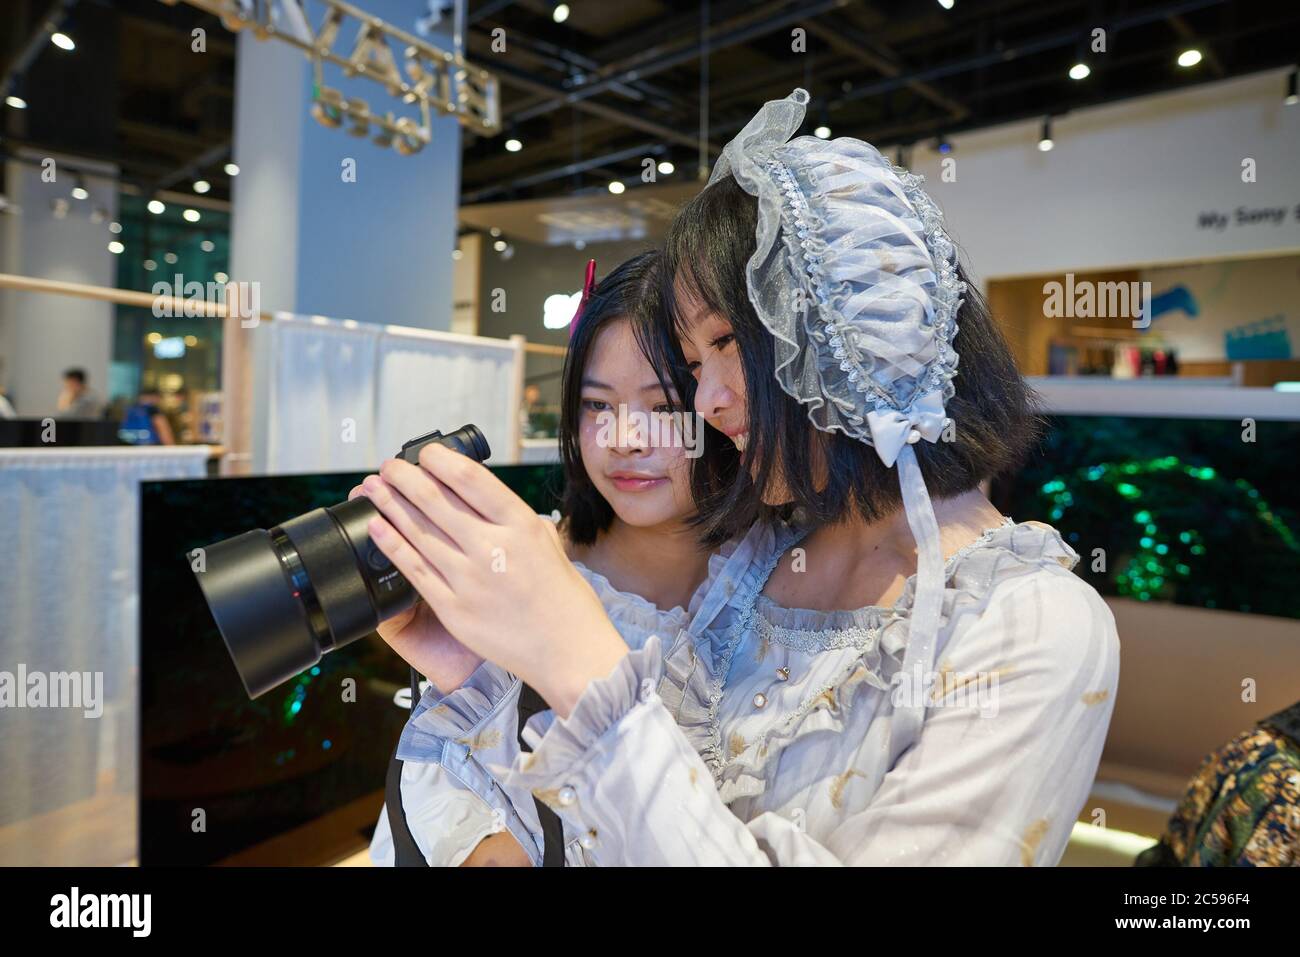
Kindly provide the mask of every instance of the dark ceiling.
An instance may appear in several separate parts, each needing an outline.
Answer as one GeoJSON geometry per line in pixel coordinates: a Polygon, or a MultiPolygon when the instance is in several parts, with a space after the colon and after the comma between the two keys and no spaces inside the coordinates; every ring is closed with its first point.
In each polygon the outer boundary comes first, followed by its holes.
{"type": "MultiPolygon", "coordinates": [[[[699,161],[702,90],[707,89],[707,134],[714,151],[740,128],[761,102],[804,85],[813,96],[808,122],[885,146],[931,140],[937,136],[1294,64],[1300,55],[1300,2],[1253,0],[1080,0],[956,0],[951,11],[930,0],[824,0],[800,3],[715,0],[708,5],[667,0],[576,0],[566,22],[554,23],[549,0],[471,0],[467,55],[501,78],[503,133],[495,137],[464,136],[462,199],[471,202],[550,196],[604,188],[612,178],[635,180],[647,155],[674,162],[676,179],[694,177],[699,161]],[[1175,65],[1176,54],[1194,44],[1204,53],[1202,63],[1188,70],[1175,65]],[[1105,55],[1089,53],[1084,45],[1095,26],[1107,30],[1105,55]],[[1069,80],[1066,70],[1081,57],[1093,68],[1084,81],[1069,80]],[[490,52],[491,30],[506,28],[507,53],[490,52]],[[792,50],[795,28],[806,30],[806,53],[792,50]],[[525,145],[515,154],[503,147],[512,135],[525,145]],[[701,31],[707,22],[708,57],[701,60],[701,31]]],[[[212,198],[229,196],[223,170],[232,130],[235,39],[216,19],[182,3],[173,7],[157,0],[5,0],[6,15],[0,19],[0,56],[6,76],[48,14],[69,8],[69,35],[114,39],[112,43],[84,42],[70,55],[44,43],[18,80],[29,110],[5,110],[3,148],[26,145],[113,161],[141,189],[184,188],[196,174],[213,182],[212,198]],[[194,57],[187,42],[194,26],[208,28],[208,56],[194,57]]],[[[427,3],[411,0],[410,22],[394,24],[411,32],[427,3]]]]}

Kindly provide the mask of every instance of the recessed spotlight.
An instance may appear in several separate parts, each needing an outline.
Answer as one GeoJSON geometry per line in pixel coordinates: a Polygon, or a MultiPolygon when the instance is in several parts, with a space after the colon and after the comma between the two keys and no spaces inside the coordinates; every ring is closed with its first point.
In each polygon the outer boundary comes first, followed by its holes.
{"type": "Polygon", "coordinates": [[[458,261],[463,258],[463,253],[461,249],[457,248],[452,250],[452,256],[453,260],[458,261]]]}
{"type": "Polygon", "coordinates": [[[157,215],[163,213],[166,208],[162,202],[156,199],[152,199],[147,205],[147,208],[150,213],[157,215]]]}
{"type": "Polygon", "coordinates": [[[6,96],[5,103],[10,107],[16,109],[27,109],[27,102],[19,96],[13,95],[6,96]]]}
{"type": "Polygon", "coordinates": [[[205,239],[200,243],[200,247],[203,252],[212,252],[215,248],[215,244],[210,240],[205,239]]]}
{"type": "Polygon", "coordinates": [[[675,166],[671,161],[663,160],[658,163],[657,168],[659,173],[665,175],[670,175],[675,172],[675,166]]]}
{"type": "Polygon", "coordinates": [[[198,344],[198,340],[196,336],[192,335],[188,335],[184,337],[185,345],[189,347],[193,347],[198,344]]]}
{"type": "Polygon", "coordinates": [[[497,227],[491,227],[489,231],[491,236],[495,238],[501,236],[501,229],[497,227]]]}
{"type": "Polygon", "coordinates": [[[222,271],[218,271],[213,276],[214,280],[219,283],[224,284],[229,281],[229,275],[222,271]]]}
{"type": "Polygon", "coordinates": [[[1042,125],[1038,149],[1043,152],[1050,151],[1054,145],[1051,132],[1051,123],[1050,118],[1044,120],[1042,125]]]}
{"type": "Polygon", "coordinates": [[[206,194],[210,189],[210,182],[200,179],[193,182],[193,192],[200,194],[206,194]]]}
{"type": "Polygon", "coordinates": [[[161,342],[163,337],[162,337],[161,333],[155,332],[151,332],[146,337],[146,341],[155,345],[161,342]]]}
{"type": "Polygon", "coordinates": [[[81,200],[88,199],[90,194],[83,185],[79,184],[72,189],[71,194],[74,199],[81,200]]]}
{"type": "Polygon", "coordinates": [[[153,271],[157,269],[157,264],[155,260],[151,259],[146,259],[143,263],[143,268],[147,271],[153,271]]]}
{"type": "Polygon", "coordinates": [[[1090,67],[1085,62],[1078,62],[1071,67],[1068,73],[1070,78],[1077,81],[1085,79],[1090,75],[1091,71],[1090,67]]]}
{"type": "Polygon", "coordinates": [[[949,10],[953,9],[954,4],[954,0],[938,0],[939,5],[945,10],[949,10]]]}
{"type": "Polygon", "coordinates": [[[814,131],[815,136],[822,139],[829,139],[831,136],[831,130],[828,126],[820,125],[814,131]]]}
{"type": "Polygon", "coordinates": [[[552,16],[554,23],[564,23],[568,18],[570,13],[570,9],[568,5],[564,3],[558,3],[553,10],[552,16]]]}
{"type": "Polygon", "coordinates": [[[164,261],[168,264],[175,264],[178,260],[178,256],[173,252],[168,252],[164,254],[164,261]]]}
{"type": "Polygon", "coordinates": [[[50,38],[52,43],[61,49],[67,51],[71,51],[75,50],[76,44],[69,36],[61,32],[54,32],[50,38]]]}
{"type": "Polygon", "coordinates": [[[501,239],[497,239],[493,244],[493,248],[498,252],[504,251],[507,246],[506,240],[501,239]]]}
{"type": "Polygon", "coordinates": [[[1296,105],[1300,100],[1300,96],[1298,96],[1298,81],[1300,81],[1300,67],[1296,67],[1288,76],[1287,83],[1287,91],[1284,100],[1285,105],[1290,106],[1296,105]]]}
{"type": "Polygon", "coordinates": [[[200,214],[197,209],[188,208],[183,211],[182,215],[185,220],[192,223],[200,221],[200,214]]]}
{"type": "Polygon", "coordinates": [[[114,254],[121,254],[125,248],[123,244],[120,241],[114,240],[109,243],[107,247],[110,252],[114,254]]]}
{"type": "Polygon", "coordinates": [[[1200,63],[1202,59],[1202,54],[1197,48],[1191,48],[1179,54],[1177,61],[1180,67],[1189,68],[1194,66],[1200,63]]]}
{"type": "Polygon", "coordinates": [[[509,138],[504,145],[506,150],[513,153],[518,152],[522,149],[522,142],[516,138],[509,138]]]}
{"type": "Polygon", "coordinates": [[[118,222],[114,221],[109,223],[108,230],[114,234],[120,234],[122,230],[122,225],[118,222]]]}
{"type": "Polygon", "coordinates": [[[579,239],[574,242],[574,246],[575,250],[580,251],[585,250],[586,244],[584,240],[579,239]]]}
{"type": "Polygon", "coordinates": [[[615,180],[610,182],[608,185],[609,192],[615,195],[622,194],[625,190],[625,184],[620,181],[615,180]]]}
{"type": "Polygon", "coordinates": [[[227,162],[224,167],[224,170],[226,174],[233,177],[238,175],[240,171],[238,165],[232,162],[227,162]]]}

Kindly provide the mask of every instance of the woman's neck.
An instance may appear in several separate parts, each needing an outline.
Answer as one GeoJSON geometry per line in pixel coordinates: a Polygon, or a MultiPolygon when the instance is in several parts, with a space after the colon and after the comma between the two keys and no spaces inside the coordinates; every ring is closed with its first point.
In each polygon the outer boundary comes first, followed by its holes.
{"type": "Polygon", "coordinates": [[[709,552],[702,549],[692,528],[684,523],[676,522],[648,527],[632,526],[615,517],[609,528],[600,534],[594,544],[576,549],[574,557],[608,579],[617,589],[638,594],[662,609],[688,606],[693,594],[707,574],[709,552]]]}
{"type": "MultiPolygon", "coordinates": [[[[862,559],[887,554],[916,565],[916,544],[904,509],[900,508],[889,516],[871,523],[856,514],[838,524],[820,528],[811,535],[822,545],[850,550],[862,559]]],[[[1002,523],[1003,517],[977,488],[951,498],[931,500],[939,530],[941,551],[945,559],[980,537],[986,530],[1002,523]]]]}
{"type": "MultiPolygon", "coordinates": [[[[825,610],[855,609],[871,605],[891,605],[902,592],[907,578],[916,571],[917,549],[905,512],[901,508],[888,517],[871,523],[855,515],[838,524],[818,527],[803,542],[803,568],[819,570],[819,575],[800,574],[790,557],[783,557],[763,592],[780,605],[825,610]]],[[[958,496],[932,502],[940,531],[940,549],[945,559],[980,537],[988,529],[1002,524],[1002,516],[977,489],[958,496]]]]}

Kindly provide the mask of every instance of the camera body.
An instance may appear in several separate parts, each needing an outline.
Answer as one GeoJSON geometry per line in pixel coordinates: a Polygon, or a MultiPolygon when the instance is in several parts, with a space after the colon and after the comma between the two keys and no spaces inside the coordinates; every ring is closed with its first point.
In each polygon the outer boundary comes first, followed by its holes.
{"type": "MultiPolygon", "coordinates": [[[[195,575],[250,698],[257,697],[317,663],[326,654],[374,631],[379,623],[412,607],[419,595],[370,538],[366,527],[378,513],[370,501],[361,496],[342,503],[310,511],[272,528],[252,530],[207,547],[205,569],[195,575]]],[[[417,466],[420,449],[437,442],[480,462],[491,456],[488,444],[478,427],[467,425],[446,436],[436,430],[405,442],[397,457],[417,466]]]]}

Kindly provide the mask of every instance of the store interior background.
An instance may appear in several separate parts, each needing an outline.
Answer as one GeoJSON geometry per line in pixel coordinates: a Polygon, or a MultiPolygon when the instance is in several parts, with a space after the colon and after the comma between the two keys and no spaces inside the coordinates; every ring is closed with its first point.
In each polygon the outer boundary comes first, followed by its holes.
{"type": "MultiPolygon", "coordinates": [[[[602,272],[660,239],[676,208],[699,189],[701,89],[708,90],[710,160],[762,102],[805,85],[814,103],[805,129],[861,137],[924,177],[970,270],[1051,413],[1300,420],[1300,107],[1295,102],[1297,8],[1261,2],[1102,3],[1111,51],[1087,52],[1091,3],[959,2],[712,3],[707,77],[701,74],[699,5],[650,0],[622,3],[470,2],[465,54],[501,81],[501,133],[478,136],[449,116],[434,119],[430,143],[410,157],[312,118],[313,71],[299,50],[239,31],[187,3],[16,0],[0,27],[5,106],[0,106],[0,274],[145,293],[158,282],[257,281],[267,322],[249,331],[235,318],[156,318],[148,307],[0,282],[0,389],[24,420],[53,415],[64,369],[81,366],[113,415],[153,389],[184,449],[116,451],[148,459],[142,479],[338,472],[372,468],[411,423],[457,428],[462,414],[496,425],[498,462],[551,461],[567,321],[589,257],[602,272]],[[1045,288],[1073,281],[1149,283],[1159,307],[1144,330],[1125,317],[1046,316],[1045,288]],[[358,341],[354,357],[293,401],[314,355],[347,336],[358,341]],[[364,392],[363,444],[336,445],[336,410],[364,392]],[[473,362],[421,365],[427,342],[464,350],[473,362]],[[375,387],[371,362],[422,371],[375,387]],[[806,53],[790,53],[792,30],[806,29],[806,53]],[[71,51],[50,44],[52,28],[76,41],[71,51]],[[510,39],[506,54],[490,50],[496,27],[510,39]],[[1067,71],[1082,58],[1092,74],[1076,82],[1067,71]],[[206,50],[193,51],[193,29],[205,30],[206,50]],[[1193,67],[1176,62],[1190,48],[1201,54],[1193,67]]],[[[51,638],[35,573],[19,570],[0,589],[0,669],[63,644],[74,661],[90,653],[114,688],[109,718],[93,728],[0,718],[0,863],[120,863],[135,860],[137,581],[134,497],[113,518],[123,538],[106,556],[77,548],[89,511],[54,517],[61,501],[85,503],[67,475],[38,496],[30,451],[0,449],[13,481],[0,470],[0,549],[111,580],[112,642],[98,642],[94,598],[73,591],[51,638]]],[[[1091,810],[1105,807],[1115,843],[1081,830],[1066,863],[1126,863],[1159,832],[1202,756],[1300,692],[1300,620],[1108,596],[1124,641],[1121,688],[1091,810]],[[1269,677],[1248,707],[1235,692],[1246,660],[1269,677]]],[[[368,12],[413,33],[429,6],[415,0],[356,0],[368,12]]],[[[332,72],[328,82],[382,110],[402,109],[377,83],[332,72]]],[[[429,42],[449,44],[449,17],[428,30],[429,42]]]]}

